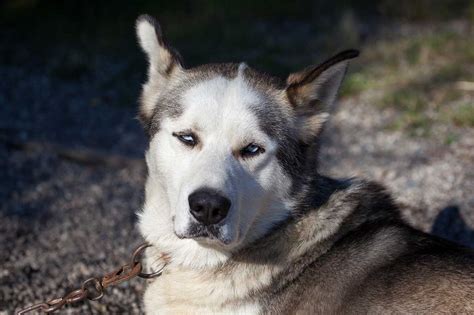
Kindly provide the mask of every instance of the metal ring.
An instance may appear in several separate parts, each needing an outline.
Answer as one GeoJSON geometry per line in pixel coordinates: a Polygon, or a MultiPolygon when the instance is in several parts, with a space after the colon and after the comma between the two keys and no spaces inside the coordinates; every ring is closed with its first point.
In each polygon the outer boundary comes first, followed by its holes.
{"type": "Polygon", "coordinates": [[[140,258],[142,254],[145,249],[152,246],[152,245],[148,243],[145,243],[141,245],[133,252],[132,259],[132,264],[130,265],[133,265],[140,262],[140,258]]]}
{"type": "Polygon", "coordinates": [[[140,272],[138,275],[138,277],[146,279],[148,279],[160,276],[162,273],[166,265],[165,263],[160,269],[154,272],[150,273],[146,273],[140,272]]]}
{"type": "Polygon", "coordinates": [[[89,278],[89,279],[85,281],[82,285],[82,289],[86,292],[86,296],[88,300],[95,301],[100,299],[103,297],[104,293],[103,287],[100,281],[96,278],[89,278]],[[93,293],[88,288],[88,287],[92,281],[93,285],[93,286],[98,294],[95,296],[90,297],[89,293],[93,293]]]}
{"type": "Polygon", "coordinates": [[[66,304],[69,304],[81,301],[85,298],[86,298],[86,292],[81,288],[82,289],[77,289],[71,292],[64,297],[64,299],[66,302],[66,304]]]}
{"type": "Polygon", "coordinates": [[[60,308],[64,306],[67,302],[65,297],[63,297],[59,298],[53,299],[45,303],[49,306],[46,308],[42,308],[42,311],[45,313],[53,312],[60,308]]]}
{"type": "MultiPolygon", "coordinates": [[[[144,243],[137,248],[133,254],[132,259],[132,264],[135,264],[140,263],[140,258],[146,248],[151,247],[152,245],[148,243],[144,243]]],[[[141,272],[138,275],[138,277],[148,279],[160,276],[162,273],[166,265],[166,262],[160,269],[156,271],[151,273],[147,273],[141,272]]]]}
{"type": "Polygon", "coordinates": [[[20,310],[15,314],[18,315],[22,315],[32,311],[40,309],[42,311],[49,308],[50,306],[46,303],[37,303],[39,304],[35,304],[24,309],[20,310]]]}

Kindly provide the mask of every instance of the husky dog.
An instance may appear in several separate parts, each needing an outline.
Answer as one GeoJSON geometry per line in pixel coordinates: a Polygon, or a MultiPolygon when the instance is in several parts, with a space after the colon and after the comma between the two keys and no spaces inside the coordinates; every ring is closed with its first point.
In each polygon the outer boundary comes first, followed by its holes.
{"type": "Polygon", "coordinates": [[[146,184],[144,209],[139,215],[139,227],[145,239],[154,245],[147,258],[152,268],[165,253],[169,262],[162,276],[149,284],[144,296],[145,311],[149,314],[242,314],[443,313],[474,313],[474,252],[413,229],[404,223],[392,198],[379,184],[359,179],[336,180],[317,174],[318,139],[330,112],[350,59],[357,56],[357,50],[345,51],[323,63],[292,74],[284,81],[256,71],[245,64],[211,64],[189,69],[184,68],[180,55],[166,42],[158,23],[151,16],[140,16],[136,25],[138,40],[149,61],[148,79],[141,94],[139,116],[150,139],[146,157],[149,174],[146,184]]]}

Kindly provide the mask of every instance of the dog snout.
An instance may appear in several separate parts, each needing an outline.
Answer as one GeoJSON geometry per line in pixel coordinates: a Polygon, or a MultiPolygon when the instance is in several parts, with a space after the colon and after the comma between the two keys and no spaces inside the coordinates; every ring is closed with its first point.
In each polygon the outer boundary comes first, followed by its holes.
{"type": "Polygon", "coordinates": [[[190,212],[196,220],[205,225],[209,225],[216,224],[222,221],[227,215],[229,211],[231,205],[231,201],[227,198],[217,191],[209,188],[203,188],[196,191],[189,195],[188,200],[190,208],[190,212]]]}

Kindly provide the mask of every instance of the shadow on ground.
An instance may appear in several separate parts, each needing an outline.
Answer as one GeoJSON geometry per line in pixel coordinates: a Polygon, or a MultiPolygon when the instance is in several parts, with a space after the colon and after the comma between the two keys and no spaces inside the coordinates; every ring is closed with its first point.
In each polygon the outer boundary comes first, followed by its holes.
{"type": "Polygon", "coordinates": [[[471,227],[467,225],[465,221],[462,217],[458,206],[453,205],[445,208],[439,213],[432,227],[431,233],[435,235],[454,242],[470,247],[474,248],[474,231],[471,227]]]}

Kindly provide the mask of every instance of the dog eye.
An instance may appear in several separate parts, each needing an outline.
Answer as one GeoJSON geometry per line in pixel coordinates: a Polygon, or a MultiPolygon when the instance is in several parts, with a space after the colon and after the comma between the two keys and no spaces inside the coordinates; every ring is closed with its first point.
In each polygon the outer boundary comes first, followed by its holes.
{"type": "Polygon", "coordinates": [[[250,144],[240,150],[240,153],[242,157],[250,157],[255,156],[264,152],[266,151],[261,147],[258,145],[254,143],[250,143],[250,144]]]}
{"type": "Polygon", "coordinates": [[[173,133],[172,135],[186,145],[194,147],[197,143],[197,138],[194,134],[190,133],[178,134],[180,133],[173,133]]]}

